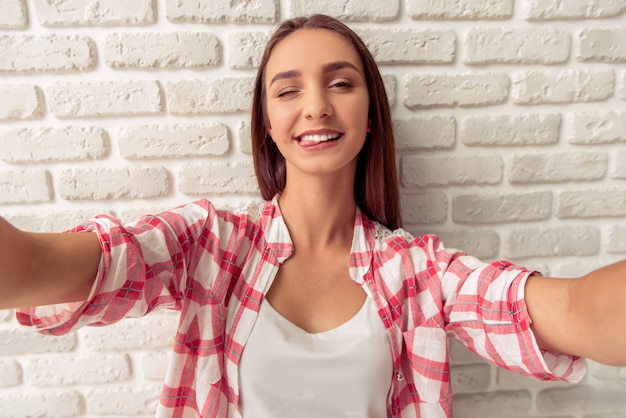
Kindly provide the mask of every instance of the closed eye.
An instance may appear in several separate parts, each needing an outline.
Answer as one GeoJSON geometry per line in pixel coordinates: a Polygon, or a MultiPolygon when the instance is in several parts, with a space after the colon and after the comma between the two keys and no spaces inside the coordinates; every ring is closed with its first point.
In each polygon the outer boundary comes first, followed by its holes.
{"type": "Polygon", "coordinates": [[[288,97],[288,96],[296,93],[298,91],[294,89],[287,89],[285,90],[280,90],[276,95],[276,97],[281,98],[288,97]]]}

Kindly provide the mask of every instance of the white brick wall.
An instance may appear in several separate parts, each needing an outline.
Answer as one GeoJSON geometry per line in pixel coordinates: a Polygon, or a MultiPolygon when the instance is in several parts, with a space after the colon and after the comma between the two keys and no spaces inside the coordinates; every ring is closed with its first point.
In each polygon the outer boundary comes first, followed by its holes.
{"type": "Polygon", "coordinates": [[[18,72],[41,72],[46,73],[88,71],[94,69],[96,62],[96,46],[92,39],[81,35],[63,35],[57,34],[35,35],[22,35],[13,34],[0,36],[0,71],[9,73],[18,72]]]}
{"type": "MultiPolygon", "coordinates": [[[[22,228],[44,231],[62,231],[97,213],[109,213],[127,219],[206,196],[224,207],[236,207],[258,194],[251,163],[249,112],[253,78],[266,40],[277,21],[304,13],[325,12],[346,20],[366,41],[381,66],[394,117],[405,227],[413,233],[435,232],[448,244],[486,259],[506,257],[553,275],[578,275],[626,256],[626,0],[262,0],[256,1],[192,0],[0,0],[0,213],[22,228]]],[[[0,417],[147,417],[153,413],[169,356],[176,316],[165,312],[103,328],[90,328],[55,339],[18,328],[11,311],[0,311],[0,417]]],[[[626,368],[611,368],[590,362],[590,373],[581,384],[539,383],[491,367],[452,341],[451,350],[456,418],[601,418],[626,416],[626,368]]]]}

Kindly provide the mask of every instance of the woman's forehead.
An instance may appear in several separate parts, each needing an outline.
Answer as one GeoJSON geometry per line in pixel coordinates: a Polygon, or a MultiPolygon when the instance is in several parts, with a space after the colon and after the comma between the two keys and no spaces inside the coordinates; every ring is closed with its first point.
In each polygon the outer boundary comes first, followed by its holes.
{"type": "Polygon", "coordinates": [[[348,40],[336,32],[324,29],[300,29],[287,36],[276,45],[269,57],[266,70],[267,76],[271,79],[270,73],[284,71],[299,70],[309,65],[316,66],[321,66],[330,62],[340,61],[346,61],[351,63],[362,72],[363,67],[361,59],[356,50],[348,40]]]}

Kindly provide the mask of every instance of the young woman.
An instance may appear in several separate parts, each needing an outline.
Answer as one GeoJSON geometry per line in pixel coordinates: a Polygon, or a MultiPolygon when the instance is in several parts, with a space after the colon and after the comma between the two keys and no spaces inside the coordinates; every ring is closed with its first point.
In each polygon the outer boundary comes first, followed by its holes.
{"type": "Polygon", "coordinates": [[[451,393],[446,339],[449,334],[498,366],[544,380],[578,381],[584,373],[583,355],[609,364],[626,364],[626,333],[616,333],[626,322],[626,263],[617,263],[577,280],[548,279],[506,262],[485,263],[459,252],[446,250],[435,236],[412,237],[401,229],[391,122],[382,80],[373,59],[358,36],[337,20],[320,15],[290,20],[280,26],[267,45],[255,86],[252,122],[255,167],[264,201],[253,203],[235,213],[215,209],[209,202],[203,200],[124,226],[111,217],[101,216],[67,234],[30,234],[0,222],[1,305],[27,307],[17,311],[20,322],[55,336],[88,324],[104,325],[164,307],[180,310],[180,321],[157,415],[184,417],[346,417],[451,417],[451,393]]]}

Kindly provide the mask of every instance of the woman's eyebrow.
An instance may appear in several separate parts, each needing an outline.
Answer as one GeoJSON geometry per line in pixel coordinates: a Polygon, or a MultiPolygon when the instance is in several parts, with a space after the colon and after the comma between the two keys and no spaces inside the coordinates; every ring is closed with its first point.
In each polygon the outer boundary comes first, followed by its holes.
{"type": "Polygon", "coordinates": [[[301,76],[301,72],[297,70],[290,70],[288,71],[280,72],[275,75],[272,79],[270,83],[270,87],[275,81],[277,81],[281,79],[296,78],[301,76]]]}
{"type": "MultiPolygon", "coordinates": [[[[356,71],[360,74],[360,72],[356,66],[351,63],[347,61],[337,61],[329,63],[322,65],[322,72],[326,73],[339,70],[345,68],[350,68],[356,71]]],[[[275,75],[270,82],[270,86],[275,82],[282,79],[297,78],[301,76],[301,72],[298,70],[287,70],[289,71],[280,72],[275,75]]]]}
{"type": "Polygon", "coordinates": [[[347,61],[335,61],[337,62],[333,62],[326,64],[325,63],[322,67],[322,71],[325,73],[334,71],[339,70],[345,68],[350,68],[356,71],[360,74],[361,73],[355,65],[347,61]]]}

